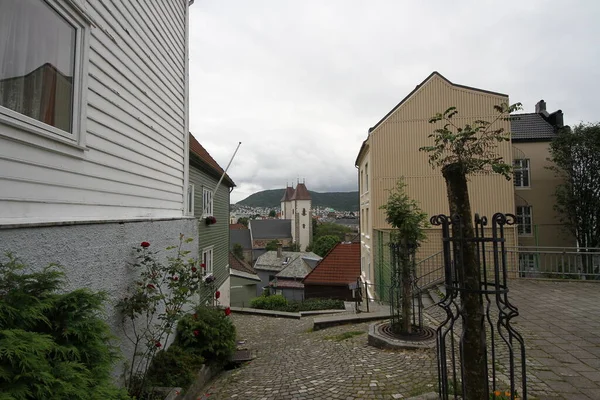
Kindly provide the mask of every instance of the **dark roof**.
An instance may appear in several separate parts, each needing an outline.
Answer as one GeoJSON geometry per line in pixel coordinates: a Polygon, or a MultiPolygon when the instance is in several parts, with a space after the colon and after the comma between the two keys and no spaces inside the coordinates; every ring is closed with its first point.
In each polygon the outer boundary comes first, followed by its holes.
{"type": "MultiPolygon", "coordinates": [[[[476,91],[495,95],[499,96],[508,97],[508,95],[502,93],[490,91],[486,90],[463,85],[453,83],[446,78],[437,71],[433,71],[427,78],[418,85],[404,98],[371,128],[369,128],[369,134],[379,126],[405,102],[420,88],[436,75],[452,86],[476,91]]],[[[363,151],[366,146],[366,139],[362,145],[358,155],[355,162],[355,165],[358,165],[358,161],[363,151]]]]}
{"type": "Polygon", "coordinates": [[[290,200],[311,200],[311,196],[304,183],[298,183],[296,188],[290,200]]]}
{"type": "MultiPolygon", "coordinates": [[[[223,175],[224,171],[208,152],[195,138],[190,131],[189,136],[189,148],[190,152],[196,156],[197,160],[207,168],[211,172],[213,176],[219,179],[223,175]]],[[[230,187],[235,187],[236,185],[226,173],[222,181],[230,187]]]]}
{"type": "Polygon", "coordinates": [[[295,280],[291,279],[287,279],[277,278],[278,279],[273,279],[270,283],[269,281],[269,286],[279,288],[300,289],[304,289],[304,284],[300,281],[295,280]]]}
{"type": "Polygon", "coordinates": [[[271,239],[290,238],[292,237],[291,226],[291,220],[275,219],[266,219],[264,220],[251,220],[249,223],[249,227],[251,231],[253,240],[260,239],[271,239]]]}
{"type": "Polygon", "coordinates": [[[232,249],[234,244],[240,244],[243,249],[252,249],[252,245],[250,231],[247,229],[242,230],[235,229],[230,231],[230,249],[232,249]]]}
{"type": "Polygon", "coordinates": [[[238,271],[243,272],[250,274],[256,274],[256,271],[245,261],[241,259],[236,256],[231,252],[229,254],[229,264],[230,268],[238,271]]]}
{"type": "Polygon", "coordinates": [[[361,273],[360,256],[360,243],[356,242],[349,243],[343,242],[335,246],[312,271],[307,275],[303,281],[306,284],[322,284],[345,285],[355,282],[361,273]]]}
{"type": "Polygon", "coordinates": [[[285,202],[290,200],[294,193],[294,191],[293,187],[286,187],[284,194],[281,200],[279,201],[284,202],[285,202]]]}
{"type": "Polygon", "coordinates": [[[257,260],[254,266],[255,270],[265,270],[283,272],[283,270],[288,270],[280,276],[285,277],[303,278],[311,271],[311,267],[305,262],[305,259],[311,259],[320,260],[321,257],[311,252],[296,252],[282,251],[281,256],[279,258],[276,251],[268,251],[261,255],[257,260]]]}
{"type": "Polygon", "coordinates": [[[547,141],[553,139],[557,133],[555,127],[549,122],[539,113],[529,113],[527,114],[516,114],[511,116],[515,118],[511,120],[511,129],[512,141],[547,141]]]}

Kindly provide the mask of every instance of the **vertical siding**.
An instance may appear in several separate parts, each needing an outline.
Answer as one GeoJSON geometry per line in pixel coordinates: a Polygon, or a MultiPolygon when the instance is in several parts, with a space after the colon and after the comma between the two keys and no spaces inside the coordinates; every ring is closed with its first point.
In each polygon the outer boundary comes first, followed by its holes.
{"type": "Polygon", "coordinates": [[[49,142],[48,149],[2,138],[2,132],[16,129],[0,124],[0,223],[50,222],[72,220],[178,217],[183,215],[187,103],[185,99],[186,33],[186,0],[159,2],[147,0],[133,3],[125,0],[86,1],[85,11],[94,23],[90,30],[87,85],[87,130],[84,136],[88,148],[77,157],[66,156],[61,150],[62,144],[49,142]]]}
{"type": "MultiPolygon", "coordinates": [[[[419,202],[422,209],[429,215],[449,213],[445,182],[439,169],[434,170],[428,163],[427,154],[418,150],[422,146],[430,145],[433,141],[427,136],[435,130],[435,125],[427,123],[430,117],[455,105],[459,113],[453,120],[460,126],[478,119],[494,120],[497,115],[492,107],[508,100],[505,96],[454,86],[438,76],[433,76],[404,103],[371,133],[369,139],[369,157],[370,181],[369,206],[370,214],[368,231],[390,229],[385,220],[384,212],[378,208],[387,201],[388,190],[394,188],[398,177],[405,176],[408,194],[419,202]]],[[[514,212],[514,196],[513,183],[498,175],[469,176],[469,192],[473,213],[490,216],[497,212],[514,212]]],[[[437,233],[433,227],[429,234],[431,238],[422,248],[423,256],[435,253],[439,250],[437,233]]],[[[498,148],[498,152],[508,164],[512,161],[512,151],[510,142],[502,142],[498,148]]],[[[502,127],[509,132],[509,121],[498,121],[493,127],[502,127]]],[[[510,234],[510,239],[514,245],[514,235],[510,234]]]]}
{"type": "Polygon", "coordinates": [[[203,202],[203,188],[214,190],[219,180],[208,174],[202,170],[195,164],[190,164],[190,183],[195,185],[194,208],[194,217],[199,218],[198,235],[199,256],[201,256],[203,249],[208,247],[213,246],[213,271],[216,279],[215,286],[218,287],[229,277],[228,264],[229,240],[229,206],[230,196],[229,189],[226,185],[222,183],[219,188],[213,199],[213,216],[217,219],[217,223],[212,225],[206,225],[202,218],[203,202]]]}

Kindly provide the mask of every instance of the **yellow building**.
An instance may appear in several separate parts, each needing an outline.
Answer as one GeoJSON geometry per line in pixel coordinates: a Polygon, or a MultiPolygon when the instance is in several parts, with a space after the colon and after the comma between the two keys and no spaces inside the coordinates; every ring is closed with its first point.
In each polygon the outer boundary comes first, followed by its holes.
{"type": "MultiPolygon", "coordinates": [[[[390,189],[394,188],[398,179],[404,176],[408,195],[417,200],[422,208],[428,215],[449,214],[445,182],[439,169],[434,169],[429,165],[427,153],[418,151],[420,147],[432,144],[432,139],[428,137],[438,126],[428,122],[431,117],[453,106],[457,108],[458,114],[452,119],[459,127],[479,119],[492,121],[498,116],[493,106],[509,102],[508,95],[452,83],[437,72],[433,72],[374,126],[370,128],[368,136],[361,146],[356,162],[359,174],[361,249],[362,277],[368,282],[382,284],[390,278],[386,270],[389,252],[386,248],[387,238],[391,228],[385,220],[385,212],[379,208],[387,202],[390,189]]],[[[469,176],[469,189],[472,211],[481,215],[491,217],[495,212],[514,213],[521,212],[521,221],[529,221],[524,213],[538,207],[539,202],[539,212],[532,212],[532,233],[523,234],[541,241],[546,234],[534,226],[551,225],[557,229],[556,216],[548,210],[548,197],[556,184],[542,162],[548,155],[548,137],[536,137],[536,133],[531,131],[530,120],[539,118],[551,127],[544,132],[555,132],[556,122],[563,116],[557,112],[551,115],[536,113],[534,118],[526,114],[518,122],[498,120],[492,128],[517,129],[520,135],[518,143],[504,142],[498,144],[497,152],[508,163],[518,160],[531,166],[529,171],[530,187],[515,189],[515,183],[497,174],[482,174],[469,176]],[[518,146],[518,150],[513,149],[513,145],[518,146]],[[542,197],[545,203],[538,201],[542,197]]],[[[420,249],[417,258],[421,260],[437,256],[441,261],[441,230],[436,227],[430,227],[427,232],[427,239],[420,249]]],[[[513,248],[517,246],[517,234],[523,228],[509,227],[506,231],[506,246],[513,248]]],[[[427,270],[420,270],[419,275],[427,274],[427,270]]]]}

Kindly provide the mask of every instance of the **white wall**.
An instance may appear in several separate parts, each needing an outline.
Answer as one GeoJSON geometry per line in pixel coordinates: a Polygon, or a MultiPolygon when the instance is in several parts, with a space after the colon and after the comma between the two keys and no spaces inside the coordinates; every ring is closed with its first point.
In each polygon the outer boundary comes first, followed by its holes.
{"type": "MultiPolygon", "coordinates": [[[[87,84],[85,130],[82,137],[84,146],[75,146],[0,122],[0,224],[14,224],[38,222],[166,218],[182,217],[188,180],[186,175],[188,118],[187,103],[187,0],[155,1],[81,1],[85,16],[94,23],[90,27],[87,73],[84,77],[87,84]]],[[[64,0],[57,0],[59,4],[69,4],[64,0]]]]}

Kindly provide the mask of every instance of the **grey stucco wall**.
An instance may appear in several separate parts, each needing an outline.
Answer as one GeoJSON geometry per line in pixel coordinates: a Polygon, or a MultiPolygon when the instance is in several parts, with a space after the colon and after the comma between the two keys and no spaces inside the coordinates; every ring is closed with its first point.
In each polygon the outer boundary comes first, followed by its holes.
{"type": "MultiPolygon", "coordinates": [[[[125,297],[129,287],[135,282],[136,273],[128,263],[134,261],[134,247],[139,246],[142,241],[150,242],[152,250],[162,250],[161,255],[165,255],[165,247],[178,243],[180,233],[194,238],[194,242],[187,244],[186,248],[191,251],[190,257],[198,258],[198,232],[196,219],[186,219],[134,222],[122,222],[40,227],[0,228],[0,256],[4,261],[4,254],[9,250],[30,268],[39,269],[51,263],[57,263],[63,266],[66,274],[66,290],[81,288],[107,292],[109,300],[106,305],[106,319],[116,337],[126,360],[132,356],[133,347],[124,336],[120,317],[115,311],[114,306],[121,298],[125,297]]],[[[122,370],[122,363],[116,367],[115,375],[122,370]]]]}
{"type": "Polygon", "coordinates": [[[260,296],[262,294],[263,288],[264,287],[268,286],[269,282],[270,282],[269,277],[270,276],[275,276],[278,272],[279,271],[257,270],[257,276],[261,279],[261,283],[257,282],[256,289],[256,296],[260,296]]]}

